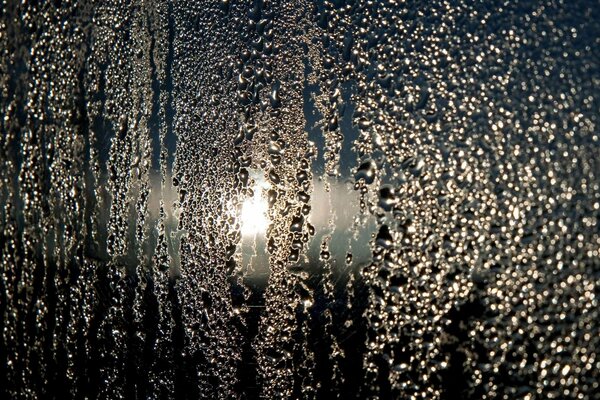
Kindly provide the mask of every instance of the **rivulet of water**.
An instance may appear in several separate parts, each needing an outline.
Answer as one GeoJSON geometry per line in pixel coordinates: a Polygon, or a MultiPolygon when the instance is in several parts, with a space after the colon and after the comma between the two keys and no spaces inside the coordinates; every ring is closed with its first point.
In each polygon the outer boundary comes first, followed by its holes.
{"type": "Polygon", "coordinates": [[[502,1],[232,0],[3,1],[0,12],[0,399],[564,399],[595,399],[600,391],[600,332],[598,295],[600,284],[600,8],[595,1],[502,1]]]}

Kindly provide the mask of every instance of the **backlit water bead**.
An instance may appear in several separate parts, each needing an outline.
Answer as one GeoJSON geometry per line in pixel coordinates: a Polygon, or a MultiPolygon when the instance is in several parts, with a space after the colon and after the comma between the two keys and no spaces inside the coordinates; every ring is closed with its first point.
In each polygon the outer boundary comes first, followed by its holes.
{"type": "Polygon", "coordinates": [[[366,184],[370,184],[374,181],[375,177],[376,169],[376,164],[371,160],[370,160],[363,163],[359,166],[355,175],[355,180],[358,181],[363,180],[366,184]]]}
{"type": "Polygon", "coordinates": [[[381,188],[379,192],[379,200],[378,204],[386,211],[390,211],[397,202],[395,191],[392,187],[386,185],[381,188]]]}

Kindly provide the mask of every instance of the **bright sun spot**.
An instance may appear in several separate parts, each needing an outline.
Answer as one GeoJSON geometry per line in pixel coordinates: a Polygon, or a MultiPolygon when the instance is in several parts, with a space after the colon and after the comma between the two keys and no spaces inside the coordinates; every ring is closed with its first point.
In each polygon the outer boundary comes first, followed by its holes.
{"type": "Polygon", "coordinates": [[[269,222],[267,215],[268,207],[267,201],[263,196],[263,189],[268,187],[268,185],[261,176],[260,179],[256,179],[257,183],[253,190],[254,196],[245,200],[242,206],[240,218],[242,235],[248,237],[252,237],[258,234],[264,234],[268,228],[269,222]]]}

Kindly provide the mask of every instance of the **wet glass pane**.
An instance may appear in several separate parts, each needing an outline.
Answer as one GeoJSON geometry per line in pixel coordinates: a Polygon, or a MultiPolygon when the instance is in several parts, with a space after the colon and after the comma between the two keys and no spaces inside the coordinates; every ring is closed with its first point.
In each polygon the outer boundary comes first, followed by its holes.
{"type": "Polygon", "coordinates": [[[0,10],[0,393],[1,399],[333,399],[495,399],[598,398],[600,372],[598,296],[600,285],[600,123],[600,9],[597,2],[549,0],[514,2],[312,0],[5,1],[0,10]]]}

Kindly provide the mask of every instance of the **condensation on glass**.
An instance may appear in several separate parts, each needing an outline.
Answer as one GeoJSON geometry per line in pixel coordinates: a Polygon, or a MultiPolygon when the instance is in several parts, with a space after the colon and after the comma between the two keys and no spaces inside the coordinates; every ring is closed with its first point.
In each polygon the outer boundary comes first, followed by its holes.
{"type": "Polygon", "coordinates": [[[593,398],[599,394],[600,181],[599,112],[600,9],[596,2],[547,0],[526,2],[370,1],[150,1],[6,1],[0,11],[0,398],[202,399],[261,398],[500,399],[593,398]]]}

